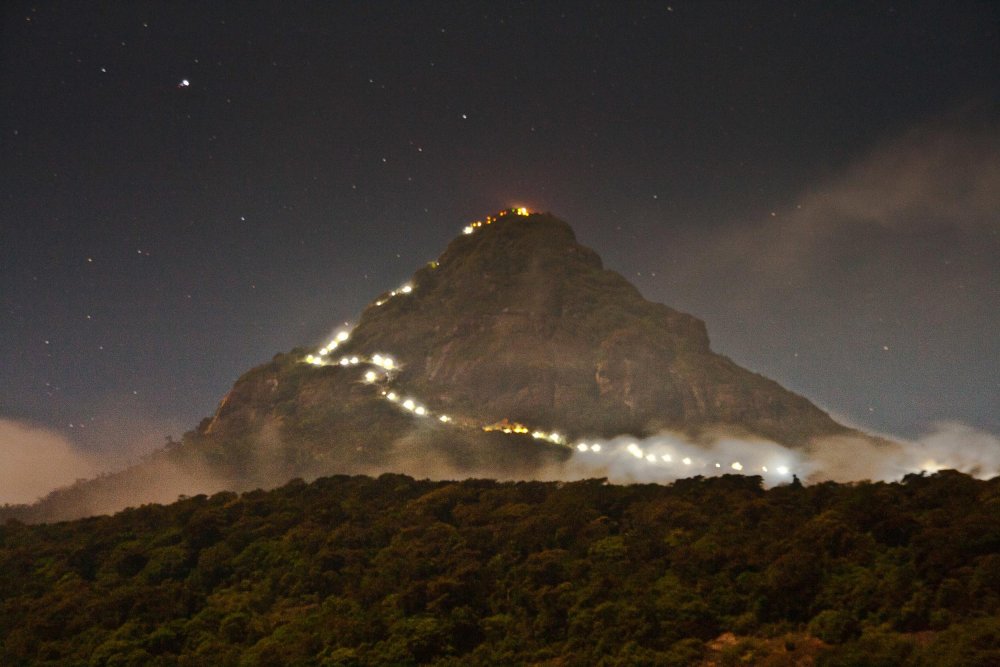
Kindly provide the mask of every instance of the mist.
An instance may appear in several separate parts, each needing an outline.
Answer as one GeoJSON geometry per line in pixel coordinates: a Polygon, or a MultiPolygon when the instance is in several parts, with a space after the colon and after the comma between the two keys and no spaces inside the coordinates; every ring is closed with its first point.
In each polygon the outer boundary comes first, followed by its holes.
{"type": "Polygon", "coordinates": [[[99,466],[93,458],[77,449],[68,439],[53,431],[23,422],[0,418],[0,504],[13,504],[33,502],[53,489],[70,484],[78,479],[91,477],[98,472],[99,466]]]}
{"type": "MultiPolygon", "coordinates": [[[[171,457],[163,450],[169,434],[177,432],[178,426],[174,420],[154,416],[110,402],[83,427],[78,424],[71,436],[26,422],[12,419],[0,419],[0,505],[27,505],[44,501],[23,513],[14,512],[31,520],[49,520],[111,513],[146,503],[171,503],[179,496],[213,492],[231,488],[233,484],[199,456],[171,457]]],[[[287,480],[275,480],[275,485],[287,480]]]]}
{"type": "Polygon", "coordinates": [[[982,110],[963,109],[942,120],[920,124],[886,137],[861,157],[805,184],[798,192],[778,197],[763,211],[733,211],[729,220],[702,225],[664,225],[661,236],[647,242],[651,253],[659,252],[656,277],[638,280],[645,295],[706,319],[715,350],[797,392],[871,427],[915,439],[934,422],[956,420],[990,432],[1000,432],[1000,359],[997,355],[996,321],[1000,298],[1000,123],[982,110]]]}
{"type": "Polygon", "coordinates": [[[908,474],[929,474],[950,468],[985,480],[1000,475],[1000,437],[956,422],[941,422],[919,439],[909,440],[887,437],[881,440],[852,436],[816,439],[804,448],[791,448],[765,440],[719,436],[708,444],[692,443],[680,435],[667,433],[644,439],[623,436],[607,440],[593,439],[578,443],[572,457],[562,464],[546,467],[541,473],[541,478],[566,481],[604,476],[613,483],[667,483],[683,477],[736,474],[761,476],[766,486],[790,483],[796,478],[808,484],[830,481],[845,483],[863,481],[898,481],[908,474]]]}

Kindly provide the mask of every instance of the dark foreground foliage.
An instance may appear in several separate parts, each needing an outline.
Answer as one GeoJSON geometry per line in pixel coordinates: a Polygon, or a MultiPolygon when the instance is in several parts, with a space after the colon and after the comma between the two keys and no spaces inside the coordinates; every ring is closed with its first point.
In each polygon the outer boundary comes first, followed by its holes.
{"type": "Polygon", "coordinates": [[[755,477],[680,480],[672,486],[611,486],[597,480],[568,483],[427,482],[396,475],[323,478],[309,485],[296,481],[274,491],[190,497],[169,506],[146,506],[111,516],[33,527],[10,521],[0,531],[0,664],[113,665],[507,665],[520,664],[581,665],[797,664],[846,665],[1000,665],[1000,479],[982,482],[951,471],[927,477],[909,476],[900,484],[786,486],[764,491],[755,477]]]}

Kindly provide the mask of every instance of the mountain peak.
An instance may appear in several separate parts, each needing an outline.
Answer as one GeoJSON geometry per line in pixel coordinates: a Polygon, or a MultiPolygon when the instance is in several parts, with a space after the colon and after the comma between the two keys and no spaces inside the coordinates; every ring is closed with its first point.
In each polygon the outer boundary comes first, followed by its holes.
{"type": "MultiPolygon", "coordinates": [[[[596,252],[578,243],[570,225],[552,215],[512,209],[467,225],[438,259],[417,271],[408,283],[377,298],[363,313],[345,348],[356,357],[383,351],[400,364],[391,373],[391,387],[403,387],[437,413],[462,415],[483,424],[503,423],[524,424],[545,433],[556,431],[574,437],[607,437],[620,434],[649,435],[668,429],[695,436],[718,426],[799,446],[816,436],[846,431],[810,402],[712,352],[703,321],[647,299],[619,273],[605,269],[596,252]]],[[[311,357],[322,365],[323,354],[311,357]]]]}
{"type": "Polygon", "coordinates": [[[546,464],[567,459],[588,440],[625,435],[643,437],[669,432],[708,442],[722,433],[801,447],[826,436],[861,435],[839,424],[806,399],[712,351],[703,321],[645,298],[621,275],[605,268],[596,252],[578,243],[570,226],[552,215],[512,209],[467,225],[438,258],[417,270],[409,282],[379,296],[362,312],[358,325],[318,349],[296,349],[242,375],[212,416],[174,445],[130,469],[57,492],[22,516],[49,520],[106,511],[124,502],[149,502],[177,492],[177,479],[183,479],[185,492],[211,487],[237,489],[272,485],[293,478],[345,473],[403,472],[420,476],[534,477],[546,464]]]}

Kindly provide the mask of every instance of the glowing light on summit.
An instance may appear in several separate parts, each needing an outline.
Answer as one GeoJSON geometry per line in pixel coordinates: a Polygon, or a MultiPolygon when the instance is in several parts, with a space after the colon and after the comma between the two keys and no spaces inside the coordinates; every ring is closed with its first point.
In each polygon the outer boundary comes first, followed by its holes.
{"type": "Polygon", "coordinates": [[[529,216],[533,213],[526,207],[514,207],[516,208],[505,209],[498,212],[495,217],[491,216],[486,216],[485,220],[477,220],[464,226],[462,230],[462,235],[470,235],[474,233],[478,230],[495,222],[500,218],[510,215],[525,217],[529,216]]]}

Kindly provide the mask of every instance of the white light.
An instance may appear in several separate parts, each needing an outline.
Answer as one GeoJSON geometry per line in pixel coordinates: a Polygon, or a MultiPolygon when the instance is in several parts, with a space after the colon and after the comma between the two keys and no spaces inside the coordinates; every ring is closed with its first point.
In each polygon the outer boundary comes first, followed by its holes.
{"type": "Polygon", "coordinates": [[[626,448],[628,452],[633,456],[637,458],[643,458],[644,455],[642,450],[634,443],[630,443],[626,448]]]}
{"type": "Polygon", "coordinates": [[[532,437],[536,439],[546,439],[547,435],[546,433],[540,431],[536,431],[532,433],[532,437]]]}
{"type": "Polygon", "coordinates": [[[444,423],[447,423],[451,421],[451,418],[447,415],[443,415],[443,414],[439,416],[439,420],[444,423]]]}
{"type": "Polygon", "coordinates": [[[563,437],[559,434],[554,432],[549,436],[549,441],[556,443],[560,443],[563,441],[563,437]]]}
{"type": "Polygon", "coordinates": [[[390,370],[394,368],[395,363],[393,359],[389,357],[385,357],[383,360],[382,365],[385,369],[390,370]]]}
{"type": "Polygon", "coordinates": [[[414,410],[415,414],[419,416],[425,416],[427,412],[425,408],[422,406],[417,406],[414,410]]]}
{"type": "Polygon", "coordinates": [[[412,292],[413,288],[411,285],[407,284],[403,286],[402,286],[400,290],[400,292],[404,294],[408,294],[412,292]]]}
{"type": "Polygon", "coordinates": [[[588,444],[584,443],[578,443],[576,447],[578,451],[585,452],[589,450],[588,444]]]}
{"type": "Polygon", "coordinates": [[[715,465],[715,468],[721,468],[721,464],[717,462],[713,465],[715,465]]]}
{"type": "Polygon", "coordinates": [[[377,300],[375,303],[376,306],[380,306],[384,304],[385,302],[381,300],[377,300]]]}
{"type": "Polygon", "coordinates": [[[742,471],[743,469],[743,465],[739,462],[735,462],[731,464],[731,468],[734,470],[738,471],[742,471]]]}
{"type": "Polygon", "coordinates": [[[667,463],[672,462],[672,456],[668,454],[665,454],[661,456],[662,460],[667,463]]]}
{"type": "Polygon", "coordinates": [[[375,382],[377,378],[377,374],[373,371],[366,372],[364,377],[366,382],[371,383],[375,382]]]}
{"type": "Polygon", "coordinates": [[[693,463],[692,462],[691,458],[687,457],[686,457],[682,459],[683,464],[686,465],[690,465],[693,463]]]}
{"type": "Polygon", "coordinates": [[[591,451],[594,452],[600,452],[601,450],[601,445],[599,444],[593,444],[591,447],[591,451]]]}
{"type": "Polygon", "coordinates": [[[372,358],[372,362],[377,365],[381,366],[383,361],[381,355],[377,354],[375,354],[372,358]]]}
{"type": "Polygon", "coordinates": [[[785,466],[778,466],[776,470],[779,474],[783,475],[787,475],[789,471],[789,469],[785,466]]]}
{"type": "Polygon", "coordinates": [[[387,399],[394,402],[398,400],[398,395],[394,392],[390,392],[386,395],[387,399]]]}
{"type": "Polygon", "coordinates": [[[305,360],[307,361],[305,362],[312,364],[314,361],[315,357],[312,355],[307,355],[305,360]]]}
{"type": "Polygon", "coordinates": [[[184,88],[189,87],[190,83],[188,79],[183,79],[179,82],[178,86],[184,88]]]}
{"type": "Polygon", "coordinates": [[[346,366],[350,365],[350,359],[346,357],[342,357],[338,363],[342,366],[346,366]]]}
{"type": "Polygon", "coordinates": [[[769,472],[767,466],[762,466],[762,471],[766,473],[769,472]]]}
{"type": "Polygon", "coordinates": [[[655,463],[657,460],[657,458],[655,454],[649,454],[645,456],[646,460],[651,463],[655,463]]]}
{"type": "Polygon", "coordinates": [[[943,469],[943,465],[938,463],[933,459],[929,459],[923,463],[921,467],[921,470],[926,472],[935,473],[943,469]]]}
{"type": "Polygon", "coordinates": [[[355,357],[351,357],[350,362],[353,365],[357,365],[360,361],[358,357],[354,356],[355,357]]]}
{"type": "Polygon", "coordinates": [[[462,232],[467,235],[471,234],[474,232],[474,228],[471,226],[467,226],[463,228],[462,232]]]}
{"type": "Polygon", "coordinates": [[[405,409],[412,411],[416,407],[414,401],[410,399],[408,399],[404,401],[403,406],[405,409]]]}

